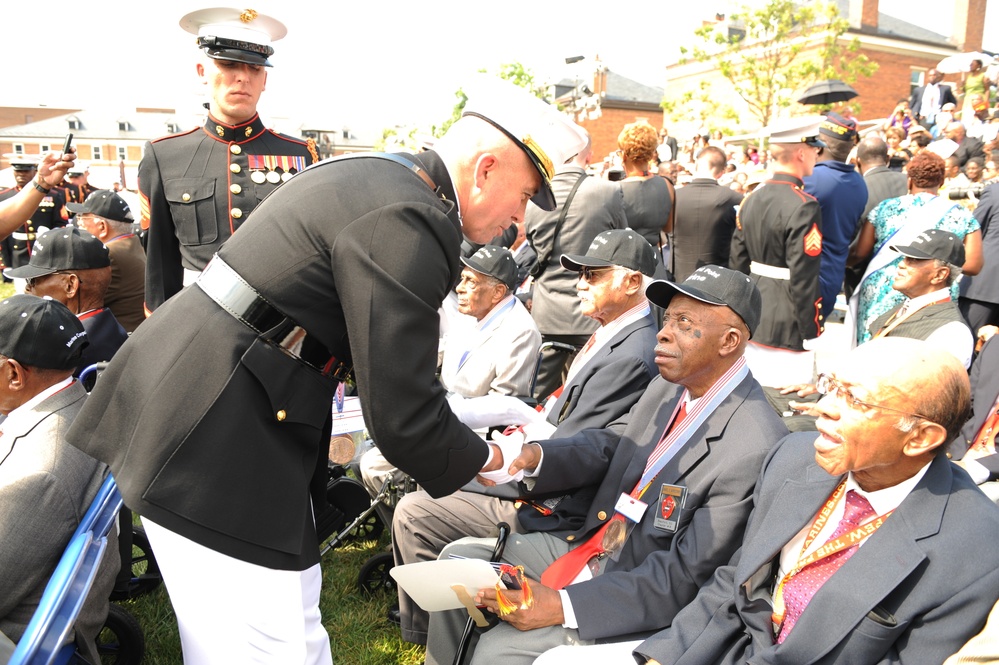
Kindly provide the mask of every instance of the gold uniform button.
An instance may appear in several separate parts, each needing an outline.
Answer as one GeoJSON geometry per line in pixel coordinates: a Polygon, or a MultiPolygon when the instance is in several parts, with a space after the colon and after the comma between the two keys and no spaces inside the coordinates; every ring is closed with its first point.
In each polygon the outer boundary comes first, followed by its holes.
{"type": "Polygon", "coordinates": [[[575,536],[573,535],[568,535],[566,538],[566,540],[570,542],[575,540],[575,536]]]}
{"type": "Polygon", "coordinates": [[[182,200],[185,202],[189,202],[191,199],[191,195],[188,193],[184,193],[182,196],[182,200]]]}
{"type": "Polygon", "coordinates": [[[946,456],[948,459],[952,459],[953,456],[952,453],[948,452],[947,451],[946,456]]]}
{"type": "Polygon", "coordinates": [[[233,183],[230,187],[230,189],[231,193],[236,194],[240,194],[242,190],[241,186],[238,184],[233,183]]]}
{"type": "Polygon", "coordinates": [[[232,217],[236,219],[240,219],[242,216],[242,212],[240,208],[233,208],[230,213],[232,217]]]}
{"type": "Polygon", "coordinates": [[[276,416],[276,417],[279,422],[285,420],[287,415],[285,410],[281,410],[277,411],[276,416]]]}
{"type": "Polygon", "coordinates": [[[230,171],[233,173],[239,173],[241,172],[241,168],[239,164],[234,163],[230,165],[230,171]]]}
{"type": "Polygon", "coordinates": [[[241,154],[241,147],[238,145],[234,144],[230,146],[230,152],[235,155],[237,155],[241,154]]]}
{"type": "Polygon", "coordinates": [[[606,520],[607,516],[607,515],[605,511],[599,511],[597,515],[598,519],[598,520],[602,521],[606,520]]]}

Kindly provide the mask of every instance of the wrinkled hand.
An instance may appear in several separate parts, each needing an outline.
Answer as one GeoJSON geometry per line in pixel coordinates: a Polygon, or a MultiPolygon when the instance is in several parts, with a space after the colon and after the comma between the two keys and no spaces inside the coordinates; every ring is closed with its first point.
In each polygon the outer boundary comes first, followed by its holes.
{"type": "Polygon", "coordinates": [[[790,409],[804,415],[818,417],[820,414],[818,410],[816,402],[805,402],[789,401],[788,405],[790,409]]]}
{"type": "Polygon", "coordinates": [[[792,393],[796,393],[800,397],[805,397],[817,393],[817,390],[813,384],[798,384],[783,387],[779,389],[780,394],[785,395],[792,393]]]}
{"type": "Polygon", "coordinates": [[[71,147],[68,153],[61,155],[56,152],[47,153],[39,164],[38,169],[38,177],[44,182],[47,187],[59,186],[63,181],[68,170],[72,166],[76,159],[76,147],[71,147]]]}
{"type": "MultiPolygon", "coordinates": [[[[514,458],[507,469],[507,474],[512,477],[516,477],[521,471],[532,471],[536,469],[541,459],[541,450],[539,445],[535,443],[522,445],[519,455],[514,458]]],[[[496,454],[490,464],[483,468],[482,472],[496,471],[500,468],[502,461],[499,454],[496,454]]],[[[483,477],[481,472],[475,479],[481,484],[488,487],[496,485],[496,481],[483,477]]]]}
{"type": "MultiPolygon", "coordinates": [[[[518,609],[505,616],[500,616],[496,590],[492,588],[482,588],[474,598],[477,605],[483,605],[501,619],[519,630],[523,631],[557,625],[561,625],[565,621],[560,596],[558,592],[535,581],[530,580],[530,588],[533,594],[533,605],[528,609],[524,610],[518,609]]],[[[510,602],[519,603],[521,599],[521,590],[508,590],[503,592],[510,602]]]]}

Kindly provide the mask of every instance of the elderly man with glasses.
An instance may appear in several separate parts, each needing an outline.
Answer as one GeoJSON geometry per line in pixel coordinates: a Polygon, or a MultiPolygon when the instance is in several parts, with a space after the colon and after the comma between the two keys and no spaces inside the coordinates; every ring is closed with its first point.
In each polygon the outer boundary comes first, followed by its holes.
{"type": "Polygon", "coordinates": [[[951,354],[917,339],[878,338],[853,350],[837,370],[819,381],[827,395],[811,408],[818,417],[818,433],[795,433],[779,443],[764,465],[754,497],[755,507],[738,555],[718,571],[667,629],[615,659],[606,653],[602,663],[852,663],[941,663],[982,627],[999,593],[999,554],[993,538],[999,527],[999,510],[943,452],[958,432],[969,407],[969,382],[964,368],[951,354]]]}

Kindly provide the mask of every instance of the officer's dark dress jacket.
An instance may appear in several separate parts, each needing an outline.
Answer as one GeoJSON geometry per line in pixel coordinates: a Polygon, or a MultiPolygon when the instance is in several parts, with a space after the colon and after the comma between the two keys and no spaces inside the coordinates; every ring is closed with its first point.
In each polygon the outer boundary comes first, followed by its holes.
{"type": "Polygon", "coordinates": [[[778,173],[748,196],[741,205],[730,252],[730,267],[751,275],[761,292],[763,304],[761,321],[751,341],[767,346],[797,351],[803,351],[802,340],[816,337],[822,332],[821,301],[819,278],[822,234],[820,206],[815,198],[804,192],[802,180],[790,174],[778,173]],[[753,261],[776,269],[790,269],[789,279],[763,276],[750,269],[753,261]]]}
{"type": "MultiPolygon", "coordinates": [[[[49,230],[67,225],[67,221],[65,205],[66,201],[60,188],[53,188],[42,199],[37,209],[28,221],[16,228],[12,234],[0,242],[0,263],[9,268],[17,268],[28,264],[31,252],[39,227],[45,227],[49,230]]],[[[0,201],[6,200],[17,195],[20,189],[15,187],[0,192],[0,201]]]]}
{"type": "MultiPolygon", "coordinates": [[[[275,347],[215,303],[195,285],[160,307],[125,343],[96,387],[69,436],[70,442],[110,464],[129,508],[178,533],[232,557],[280,569],[301,570],[319,561],[312,506],[323,506],[334,381],[275,347]]],[[[428,151],[416,157],[441,191],[439,195],[404,166],[371,156],[326,162],[298,175],[272,194],[218,254],[255,289],[299,324],[339,359],[352,364],[368,430],[390,462],[404,470],[435,497],[452,492],[475,476],[487,459],[486,443],[454,417],[435,378],[440,304],[460,274],[459,249],[462,238],[449,174],[437,154],[428,151]]]]}
{"type": "Polygon", "coordinates": [[[146,306],[151,312],[183,287],[183,269],[201,271],[222,244],[239,228],[262,199],[280,184],[318,159],[313,143],[300,141],[265,128],[258,115],[245,123],[233,126],[219,122],[209,115],[205,125],[186,133],[168,136],[147,143],[139,169],[139,182],[142,227],[147,229],[146,306]]]}

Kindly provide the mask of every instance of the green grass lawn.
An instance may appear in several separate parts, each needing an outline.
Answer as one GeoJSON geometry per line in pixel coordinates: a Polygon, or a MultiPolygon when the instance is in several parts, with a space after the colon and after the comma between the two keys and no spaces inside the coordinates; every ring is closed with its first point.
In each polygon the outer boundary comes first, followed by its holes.
{"type": "Polygon", "coordinates": [[[0,282],[0,298],[4,298],[14,294],[13,284],[10,283],[0,282]]]}
{"type": "MultiPolygon", "coordinates": [[[[371,595],[358,587],[358,574],[363,563],[372,555],[385,551],[388,544],[388,534],[383,534],[380,541],[350,543],[326,554],[322,562],[324,581],[320,604],[324,623],[330,635],[334,661],[338,665],[416,665],[424,661],[424,648],[401,641],[397,628],[386,621],[386,612],[395,599],[394,593],[378,592],[371,595]]],[[[182,661],[177,625],[164,586],[151,593],[120,604],[131,612],[142,626],[146,642],[145,665],[180,665],[182,661]]],[[[211,603],[213,590],[205,588],[205,603],[211,603]]]]}

